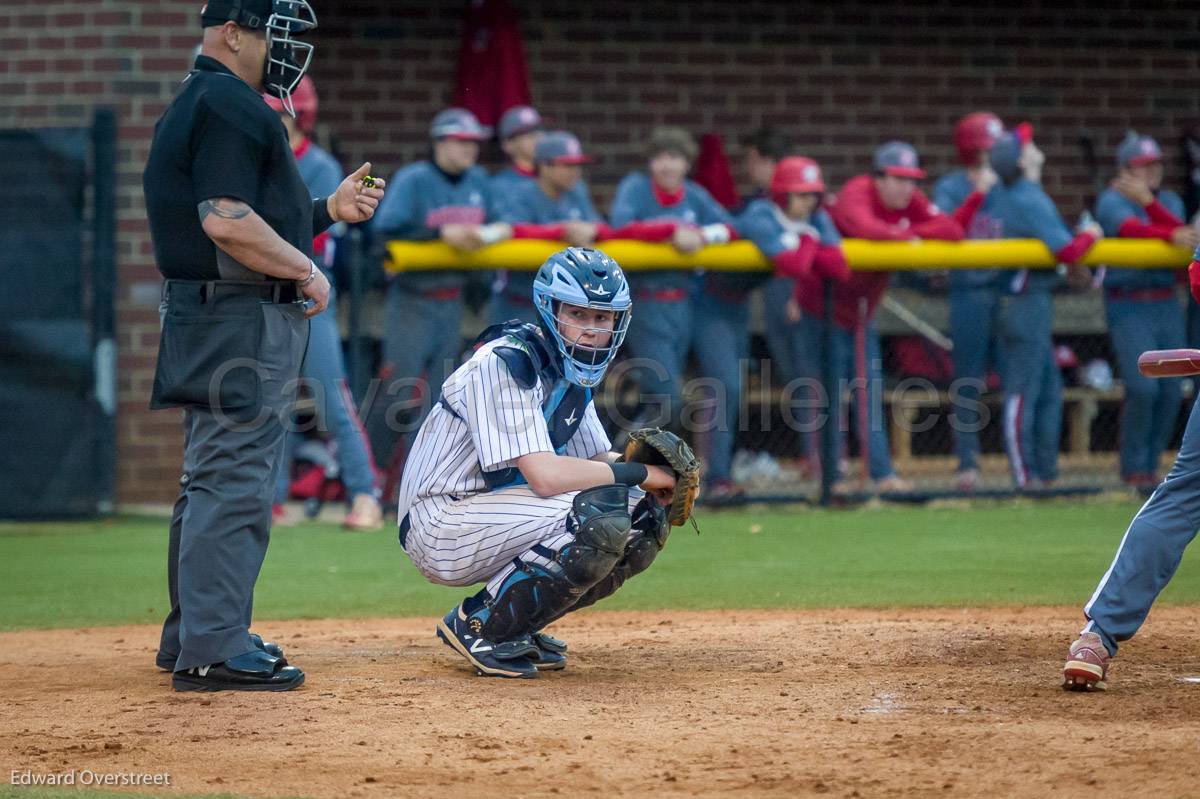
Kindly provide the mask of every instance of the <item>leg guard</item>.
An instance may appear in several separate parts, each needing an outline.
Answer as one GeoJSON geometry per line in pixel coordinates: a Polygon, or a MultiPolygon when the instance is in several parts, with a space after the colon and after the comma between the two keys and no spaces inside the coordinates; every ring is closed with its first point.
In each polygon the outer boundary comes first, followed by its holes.
{"type": "Polygon", "coordinates": [[[586,607],[615,593],[627,579],[646,570],[664,546],[671,529],[667,517],[667,509],[657,503],[652,496],[647,495],[634,508],[632,514],[632,526],[635,533],[625,548],[623,556],[611,572],[594,585],[573,605],[564,612],[586,607]]]}
{"type": "Polygon", "coordinates": [[[631,526],[628,504],[628,488],[621,485],[609,485],[586,490],[577,494],[567,521],[567,530],[574,538],[556,552],[541,546],[534,547],[531,553],[535,558],[517,558],[514,568],[492,596],[486,588],[474,598],[476,607],[470,614],[469,625],[481,636],[492,641],[510,641],[539,629],[574,605],[587,590],[607,576],[622,557],[631,526]]]}

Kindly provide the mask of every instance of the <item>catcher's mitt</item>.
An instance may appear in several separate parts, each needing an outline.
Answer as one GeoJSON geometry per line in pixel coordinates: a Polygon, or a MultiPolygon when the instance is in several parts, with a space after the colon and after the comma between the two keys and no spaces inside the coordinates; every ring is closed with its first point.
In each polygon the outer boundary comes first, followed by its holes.
{"type": "Polygon", "coordinates": [[[689,445],[674,433],[658,428],[642,428],[631,433],[623,455],[624,461],[669,467],[674,472],[676,479],[672,501],[668,511],[670,525],[682,527],[691,517],[693,505],[699,492],[700,476],[700,464],[689,445]]]}

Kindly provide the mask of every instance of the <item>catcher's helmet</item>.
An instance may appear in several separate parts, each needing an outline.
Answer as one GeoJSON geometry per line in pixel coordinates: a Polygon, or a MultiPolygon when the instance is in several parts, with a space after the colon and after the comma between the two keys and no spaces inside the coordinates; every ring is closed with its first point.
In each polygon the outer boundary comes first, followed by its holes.
{"type": "MultiPolygon", "coordinates": [[[[291,95],[297,126],[307,135],[311,135],[312,131],[315,126],[318,106],[318,99],[314,84],[310,76],[305,75],[291,95]]],[[[269,94],[264,94],[264,98],[268,105],[279,113],[286,113],[282,100],[269,94]]]]}
{"type": "Polygon", "coordinates": [[[571,247],[553,254],[539,269],[534,280],[533,299],[543,329],[554,341],[563,361],[563,375],[569,382],[582,387],[592,387],[599,383],[624,340],[630,321],[632,304],[628,283],[622,270],[614,260],[601,251],[589,248],[571,247]],[[581,328],[573,339],[568,341],[559,330],[558,311],[562,303],[588,308],[614,311],[615,318],[607,346],[594,348],[578,344],[578,338],[587,332],[606,333],[611,331],[592,328],[581,328]]]}
{"type": "Polygon", "coordinates": [[[954,133],[954,143],[960,162],[968,167],[978,164],[980,154],[988,151],[1003,132],[1003,125],[999,117],[990,112],[974,112],[961,118],[956,125],[954,133]]]}

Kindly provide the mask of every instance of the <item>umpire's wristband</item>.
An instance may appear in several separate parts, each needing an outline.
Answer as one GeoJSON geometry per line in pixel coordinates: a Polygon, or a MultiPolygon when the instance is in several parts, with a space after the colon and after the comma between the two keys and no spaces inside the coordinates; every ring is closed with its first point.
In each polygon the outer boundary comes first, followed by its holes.
{"type": "Polygon", "coordinates": [[[639,486],[648,479],[648,469],[646,465],[634,462],[618,462],[610,464],[614,477],[615,483],[633,487],[639,486]]]}

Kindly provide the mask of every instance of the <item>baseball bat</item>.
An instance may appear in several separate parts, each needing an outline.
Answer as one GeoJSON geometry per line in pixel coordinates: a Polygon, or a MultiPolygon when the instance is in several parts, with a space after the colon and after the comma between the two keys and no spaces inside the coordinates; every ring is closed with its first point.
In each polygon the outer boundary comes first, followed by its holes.
{"type": "Polygon", "coordinates": [[[1175,377],[1200,375],[1200,349],[1170,349],[1144,352],[1138,359],[1138,367],[1141,374],[1148,377],[1175,377]]]}

